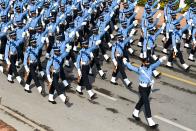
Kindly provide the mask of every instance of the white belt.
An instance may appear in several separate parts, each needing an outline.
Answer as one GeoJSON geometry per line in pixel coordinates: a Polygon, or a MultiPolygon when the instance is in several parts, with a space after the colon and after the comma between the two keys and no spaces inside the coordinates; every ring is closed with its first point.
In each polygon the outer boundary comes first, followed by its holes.
{"type": "Polygon", "coordinates": [[[169,30],[169,32],[173,32],[173,30],[169,30]]]}
{"type": "Polygon", "coordinates": [[[38,61],[36,60],[32,61],[31,59],[30,62],[30,63],[34,63],[38,61]]]}
{"type": "Polygon", "coordinates": [[[53,36],[53,33],[51,32],[49,32],[49,36],[53,36]]]}
{"type": "Polygon", "coordinates": [[[138,84],[142,87],[149,87],[149,84],[145,83],[140,83],[138,84]]]}
{"type": "Polygon", "coordinates": [[[61,70],[59,69],[57,70],[53,70],[54,73],[57,73],[61,70]]]}
{"type": "Polygon", "coordinates": [[[12,53],[14,52],[10,52],[10,55],[16,55],[17,53],[18,52],[12,53]]]}
{"type": "Polygon", "coordinates": [[[81,65],[88,65],[90,63],[88,62],[89,63],[86,62],[81,61],[81,65]]]}

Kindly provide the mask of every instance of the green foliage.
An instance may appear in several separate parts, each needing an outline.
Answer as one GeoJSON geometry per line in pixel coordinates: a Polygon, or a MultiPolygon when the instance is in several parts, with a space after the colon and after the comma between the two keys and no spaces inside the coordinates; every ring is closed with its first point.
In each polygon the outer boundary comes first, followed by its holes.
{"type": "MultiPolygon", "coordinates": [[[[160,3],[161,7],[159,8],[163,10],[165,5],[166,4],[167,4],[169,0],[161,0],[160,3]]],[[[188,9],[190,4],[191,4],[192,0],[185,0],[185,3],[188,5],[183,9],[183,13],[184,12],[188,9]]],[[[148,1],[146,0],[139,0],[138,3],[139,6],[145,6],[145,3],[148,1]]],[[[179,1],[180,1],[181,0],[179,0],[179,1]]]]}

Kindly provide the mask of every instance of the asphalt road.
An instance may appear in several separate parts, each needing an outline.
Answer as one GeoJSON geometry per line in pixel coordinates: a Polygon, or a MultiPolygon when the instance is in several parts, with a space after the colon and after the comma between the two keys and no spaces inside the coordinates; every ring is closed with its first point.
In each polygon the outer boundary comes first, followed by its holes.
{"type": "MultiPolygon", "coordinates": [[[[65,106],[58,97],[56,98],[57,104],[55,105],[48,103],[48,95],[44,98],[39,94],[36,88],[32,86],[32,94],[25,93],[23,87],[16,82],[13,84],[8,83],[5,75],[1,73],[0,76],[0,95],[2,98],[0,109],[0,118],[4,121],[18,130],[30,131],[40,127],[40,130],[71,131],[131,131],[129,130],[138,131],[143,131],[150,130],[147,125],[143,110],[140,114],[142,121],[138,123],[132,119],[131,115],[136,103],[138,100],[138,75],[133,72],[126,70],[127,76],[133,83],[132,88],[125,87],[119,75],[118,81],[119,85],[115,86],[110,84],[110,80],[112,72],[113,65],[103,62],[103,68],[107,75],[107,80],[101,80],[98,74],[96,78],[90,77],[94,90],[98,93],[98,98],[93,102],[89,102],[87,93],[84,91],[84,96],[78,96],[75,91],[76,84],[72,83],[71,82],[72,88],[65,93],[70,97],[70,102],[74,104],[70,107],[65,106]],[[12,113],[8,113],[6,110],[11,110],[12,113]],[[22,117],[26,120],[21,121],[22,117]],[[11,114],[15,112],[15,115],[11,114]]],[[[186,62],[192,66],[189,72],[184,72],[180,65],[178,59],[174,64],[174,69],[169,69],[165,67],[165,63],[160,67],[158,69],[162,74],[160,78],[155,80],[155,85],[151,95],[150,96],[151,107],[154,120],[160,125],[158,130],[163,131],[181,131],[185,130],[187,131],[196,130],[196,103],[195,105],[196,97],[196,63],[188,61],[187,50],[182,47],[184,57],[186,62]]],[[[130,56],[130,60],[136,64],[134,65],[140,65],[141,63],[137,56],[138,56],[140,50],[137,46],[137,36],[133,47],[136,51],[135,56],[130,56]]],[[[70,78],[77,77],[76,70],[66,69],[66,71],[70,78]]],[[[161,37],[160,35],[157,43],[158,45],[157,50],[157,55],[164,56],[160,52],[162,44],[160,41],[161,37]]],[[[45,88],[48,93],[47,86],[45,88]]]]}

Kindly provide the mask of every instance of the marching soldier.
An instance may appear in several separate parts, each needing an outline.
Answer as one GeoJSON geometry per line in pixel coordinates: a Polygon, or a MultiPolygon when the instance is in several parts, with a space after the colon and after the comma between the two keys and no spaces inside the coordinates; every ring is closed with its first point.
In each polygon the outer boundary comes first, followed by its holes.
{"type": "Polygon", "coordinates": [[[42,44],[37,45],[36,38],[32,37],[31,39],[30,37],[30,45],[27,49],[24,56],[24,64],[23,62],[25,69],[26,73],[25,80],[26,78],[26,83],[24,89],[27,93],[31,93],[31,91],[29,87],[30,87],[31,80],[33,79],[37,88],[38,92],[43,96],[45,96],[45,92],[41,86],[40,82],[39,81],[38,75],[37,75],[36,71],[38,64],[38,57],[40,49],[43,47],[44,42],[42,42],[42,44]]]}
{"type": "Polygon", "coordinates": [[[161,63],[167,59],[167,57],[166,56],[162,56],[157,62],[153,64],[149,64],[151,63],[146,59],[143,59],[142,66],[140,67],[139,68],[134,66],[129,63],[128,63],[126,58],[123,59],[123,62],[129,70],[136,72],[139,76],[139,90],[140,98],[137,104],[136,105],[132,115],[135,120],[140,121],[139,114],[140,111],[142,106],[144,105],[146,118],[147,118],[148,125],[152,128],[157,128],[158,126],[158,124],[155,124],[155,123],[152,118],[150,106],[149,97],[152,87],[153,89],[154,80],[150,77],[152,77],[152,73],[161,63]]]}
{"type": "Polygon", "coordinates": [[[54,47],[53,50],[54,50],[54,54],[49,60],[47,63],[46,69],[47,77],[49,84],[50,88],[49,86],[49,96],[48,101],[53,104],[56,104],[56,101],[54,101],[54,94],[55,90],[56,90],[59,97],[65,104],[68,104],[69,99],[68,96],[65,95],[62,88],[60,87],[59,82],[61,67],[62,60],[67,56],[70,51],[72,47],[69,45],[68,44],[65,52],[61,53],[59,48],[58,47],[54,47]]]}
{"type": "Polygon", "coordinates": [[[77,57],[77,62],[78,78],[78,86],[76,87],[76,91],[81,95],[83,95],[82,88],[82,86],[85,86],[88,94],[89,94],[91,100],[95,99],[96,98],[96,94],[92,91],[92,85],[90,84],[88,76],[90,68],[90,64],[92,57],[91,59],[91,54],[94,50],[98,48],[98,46],[101,42],[101,40],[97,40],[95,45],[91,46],[93,47],[88,48],[88,41],[84,40],[83,42],[82,40],[82,48],[79,53],[77,57]]]}
{"type": "Polygon", "coordinates": [[[116,81],[116,77],[118,73],[119,72],[120,72],[125,83],[127,87],[130,87],[132,83],[133,82],[130,82],[126,75],[123,63],[124,51],[125,46],[128,44],[128,41],[123,41],[123,37],[122,34],[118,34],[117,38],[118,36],[118,38],[117,42],[112,46],[112,60],[114,65],[114,69],[112,75],[111,81],[110,82],[115,85],[119,85],[118,84],[116,81]]]}
{"type": "Polygon", "coordinates": [[[10,39],[9,40],[6,45],[5,52],[5,60],[8,66],[7,68],[8,72],[8,78],[7,76],[8,82],[12,83],[14,82],[12,76],[13,74],[13,72],[16,77],[17,81],[21,84],[22,80],[17,71],[17,70],[16,66],[15,66],[18,54],[17,48],[19,47],[22,42],[22,41],[17,39],[16,37],[16,33],[15,31],[11,31],[9,34],[10,39]]]}
{"type": "Polygon", "coordinates": [[[185,70],[186,71],[188,71],[190,67],[190,66],[186,64],[183,58],[183,56],[180,50],[181,40],[181,39],[183,32],[189,28],[189,25],[184,26],[181,30],[180,28],[180,24],[181,23],[177,22],[175,24],[175,29],[172,35],[172,43],[173,49],[169,56],[167,64],[167,67],[172,68],[172,63],[174,58],[178,57],[180,60],[180,62],[185,70]]]}
{"type": "MultiPolygon", "coordinates": [[[[90,65],[90,70],[89,74],[92,74],[92,68],[94,64],[95,64],[100,76],[101,76],[102,79],[106,79],[105,77],[106,75],[101,68],[101,66],[99,62],[99,48],[95,49],[92,53],[93,53],[93,57],[94,57],[90,65]]],[[[98,28],[96,27],[92,29],[93,33],[93,34],[89,39],[89,48],[95,45],[97,40],[100,40],[100,35],[102,34],[98,34],[98,28]]]]}

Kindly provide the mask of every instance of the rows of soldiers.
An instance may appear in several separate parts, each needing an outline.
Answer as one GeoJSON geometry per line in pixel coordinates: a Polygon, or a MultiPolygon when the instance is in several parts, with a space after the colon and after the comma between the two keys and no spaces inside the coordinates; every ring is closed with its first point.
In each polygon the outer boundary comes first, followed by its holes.
{"type": "Polygon", "coordinates": [[[78,77],[76,90],[80,96],[83,94],[82,90],[85,86],[91,100],[96,99],[96,94],[92,91],[92,87],[87,76],[92,75],[92,68],[95,66],[101,78],[106,80],[106,74],[103,72],[100,61],[100,56],[103,56],[104,60],[108,63],[112,60],[114,67],[111,79],[111,84],[117,85],[116,77],[119,72],[121,73],[123,80],[127,87],[131,87],[132,82],[128,78],[125,72],[125,67],[139,74],[139,92],[141,97],[136,106],[132,116],[137,120],[140,120],[138,115],[141,108],[144,105],[149,126],[154,128],[158,126],[152,119],[148,98],[153,84],[152,75],[157,78],[160,74],[156,69],[167,57],[157,57],[155,49],[156,47],[155,41],[160,34],[165,35],[162,41],[164,47],[162,52],[168,55],[168,59],[167,66],[172,68],[172,61],[177,57],[179,58],[183,68],[188,71],[190,66],[186,64],[181,53],[180,46],[183,40],[186,48],[191,48],[190,54],[188,59],[194,62],[194,54],[196,50],[196,17],[194,17],[196,13],[195,3],[192,2],[190,8],[181,16],[177,18],[176,14],[180,12],[187,5],[183,4],[179,4],[179,0],[169,1],[164,8],[164,19],[165,21],[159,29],[157,25],[161,16],[160,12],[154,21],[154,16],[160,7],[159,0],[156,1],[150,0],[146,3],[141,22],[141,36],[138,45],[142,49],[139,56],[142,60],[142,68],[135,67],[129,63],[129,56],[134,54],[134,50],[132,47],[134,43],[134,36],[137,32],[138,21],[135,18],[140,9],[136,7],[138,0],[129,0],[125,2],[118,0],[27,0],[0,0],[0,57],[1,63],[0,70],[7,73],[7,78],[8,82],[13,83],[14,76],[20,84],[24,84],[24,91],[31,94],[30,85],[33,78],[38,91],[43,96],[47,96],[39,80],[39,77],[46,78],[49,88],[49,94],[48,101],[55,105],[54,94],[56,90],[59,97],[66,105],[69,104],[69,98],[65,94],[64,89],[60,86],[60,79],[67,89],[70,85],[66,79],[65,66],[70,68],[72,64],[76,69],[78,73],[78,77]],[[17,67],[22,66],[25,70],[24,79],[19,75],[17,67]],[[185,27],[181,28],[180,23],[184,16],[187,23],[185,27]],[[47,61],[46,67],[43,64],[43,60],[47,61]],[[111,51],[111,57],[106,53],[111,51]]]}

